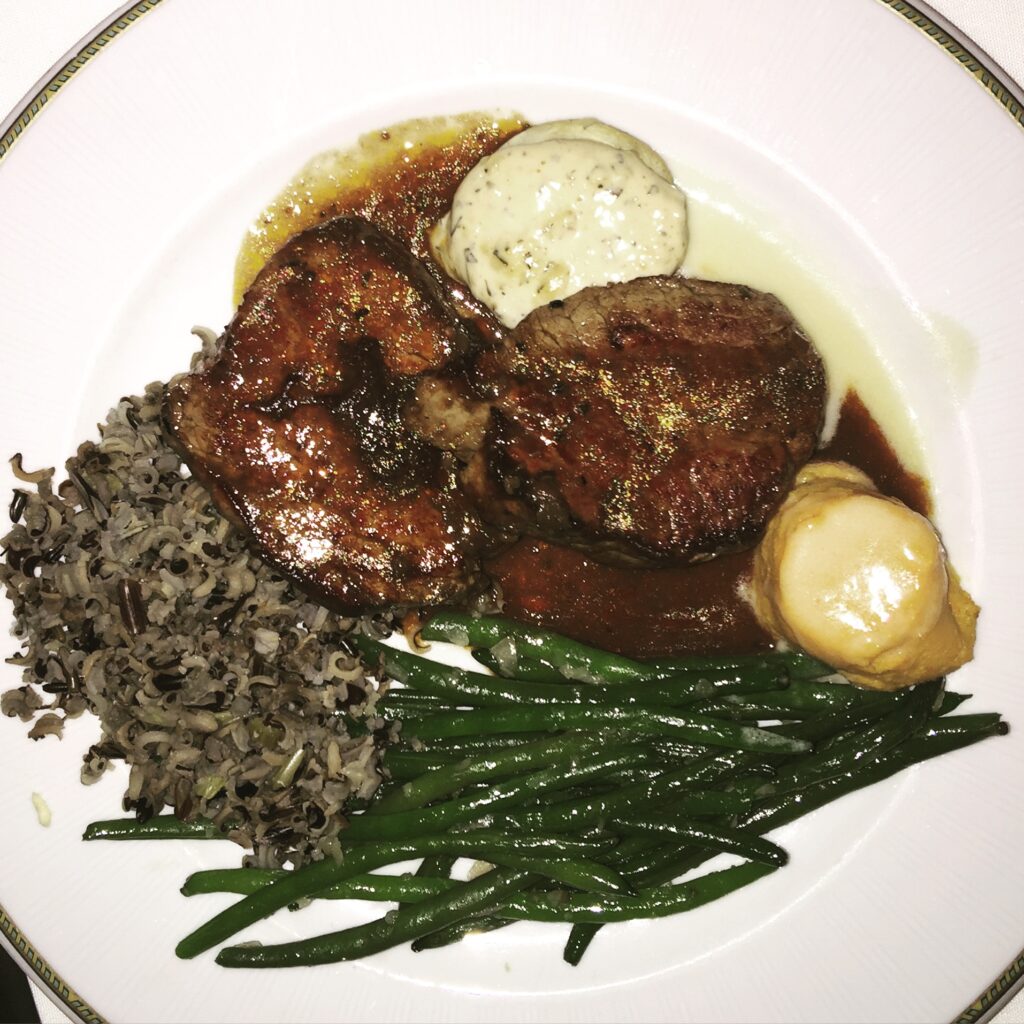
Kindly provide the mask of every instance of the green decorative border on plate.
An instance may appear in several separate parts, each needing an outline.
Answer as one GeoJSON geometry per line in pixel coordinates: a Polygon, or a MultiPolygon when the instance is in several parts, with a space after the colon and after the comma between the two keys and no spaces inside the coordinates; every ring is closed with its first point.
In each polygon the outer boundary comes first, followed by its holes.
{"type": "Polygon", "coordinates": [[[45,107],[88,61],[100,53],[112,41],[145,14],[155,8],[162,0],[141,0],[129,8],[118,13],[113,20],[107,23],[52,75],[49,79],[24,105],[17,113],[0,142],[0,161],[6,156],[30,124],[42,111],[45,107]]]}
{"type": "Polygon", "coordinates": [[[20,931],[4,909],[0,906],[0,930],[18,953],[35,972],[44,986],[57,996],[68,1010],[86,1024],[105,1024],[104,1018],[97,1014],[87,1002],[72,989],[38,952],[25,935],[20,931]]]}
{"type": "MultiPolygon", "coordinates": [[[[140,18],[157,7],[162,0],[140,0],[114,16],[47,80],[15,113],[0,141],[0,161],[6,157],[28,127],[80,69],[140,18]]],[[[997,76],[945,27],[917,7],[903,0],[878,0],[924,33],[949,54],[996,100],[1019,126],[1024,128],[1024,99],[997,76]]],[[[105,1019],[72,989],[38,952],[0,904],[0,931],[48,990],[54,994],[72,1015],[86,1024],[105,1024],[105,1019]]],[[[1023,949],[1006,970],[957,1017],[954,1024],[976,1024],[992,1015],[1024,979],[1024,953],[1023,949]]]]}
{"type": "Polygon", "coordinates": [[[915,6],[903,0],[879,0],[923,32],[948,53],[983,87],[989,92],[992,96],[1020,126],[1024,129],[1024,99],[1013,89],[1009,87],[998,77],[953,34],[915,6]]]}
{"type": "MultiPolygon", "coordinates": [[[[28,127],[82,67],[103,51],[105,47],[146,14],[158,6],[161,0],[140,0],[114,14],[111,20],[105,23],[31,95],[4,126],[6,130],[0,140],[0,161],[6,157],[28,127]]],[[[59,1000],[70,1015],[87,1024],[106,1024],[105,1019],[65,981],[42,956],[0,904],[0,931],[14,950],[35,973],[41,985],[59,1000]]]]}
{"type": "MultiPolygon", "coordinates": [[[[956,30],[938,23],[941,19],[932,12],[926,13],[904,0],[879,0],[924,33],[949,54],[1003,107],[1006,112],[1020,127],[1024,128],[1024,98],[1020,89],[1008,84],[995,74],[969,49],[967,44],[956,37],[956,30]]],[[[1022,950],[997,979],[957,1016],[953,1024],[979,1024],[992,1018],[1018,989],[1024,980],[1024,950],[1022,950]]]]}

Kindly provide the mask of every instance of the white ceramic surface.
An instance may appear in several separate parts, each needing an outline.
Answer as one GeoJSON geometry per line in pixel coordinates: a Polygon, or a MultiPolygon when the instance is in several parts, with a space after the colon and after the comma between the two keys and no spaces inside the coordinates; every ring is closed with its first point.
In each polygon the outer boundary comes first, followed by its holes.
{"type": "MultiPolygon", "coordinates": [[[[1016,522],[1021,496],[1016,409],[1021,367],[1024,135],[945,55],[879,4],[790,2],[781,33],[778,4],[766,2],[644,6],[642,17],[625,18],[618,3],[588,4],[585,25],[569,6],[522,3],[513,7],[376,5],[371,11],[311,2],[289,8],[176,1],[149,14],[74,82],[0,166],[0,289],[9,393],[0,417],[0,438],[32,463],[61,461],[117,396],[180,369],[192,347],[190,324],[227,321],[233,255],[248,218],[310,153],[405,117],[489,106],[519,108],[533,120],[588,112],[622,125],[742,195],[793,238],[863,325],[898,383],[934,482],[943,532],[984,612],[978,660],[957,678],[979,706],[1024,721],[1014,677],[1022,649],[1013,614],[1021,568],[1016,522]]],[[[120,779],[83,790],[76,781],[80,751],[95,738],[95,723],[76,722],[64,742],[27,743],[20,723],[3,721],[0,760],[0,815],[9,825],[0,902],[60,973],[105,1017],[148,1020],[529,1019],[917,1020],[951,1018],[1002,970],[1020,948],[1024,898],[1011,881],[1022,830],[1018,736],[965,752],[853,797],[786,831],[791,867],[741,894],[680,919],[607,930],[576,971],[560,962],[561,930],[519,926],[431,956],[397,950],[367,962],[289,974],[224,972],[206,958],[185,965],[172,958],[173,941],[222,904],[216,896],[185,902],[175,891],[188,870],[233,860],[222,846],[85,847],[76,840],[85,822],[117,812],[120,779]],[[51,830],[38,827],[28,796],[43,792],[56,815],[51,830]]],[[[251,931],[270,941],[338,925],[338,909],[313,908],[251,931]]]]}

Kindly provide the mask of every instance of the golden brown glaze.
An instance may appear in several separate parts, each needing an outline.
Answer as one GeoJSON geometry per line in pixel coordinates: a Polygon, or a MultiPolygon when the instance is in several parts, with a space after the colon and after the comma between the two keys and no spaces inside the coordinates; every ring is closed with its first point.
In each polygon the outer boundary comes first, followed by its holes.
{"type": "Polygon", "coordinates": [[[519,116],[498,117],[488,113],[470,113],[451,118],[416,119],[365,135],[353,149],[322,154],[309,163],[253,225],[241,249],[236,268],[236,302],[240,299],[263,265],[292,235],[339,216],[364,218],[391,235],[429,267],[463,316],[478,318],[485,331],[500,331],[500,324],[461,285],[447,277],[428,260],[427,230],[450,209],[455,190],[471,168],[526,125],[519,116]]]}
{"type": "Polygon", "coordinates": [[[196,474],[208,484],[221,505],[244,524],[267,559],[298,582],[344,611],[355,612],[391,604],[434,604],[458,599],[473,577],[482,536],[476,516],[456,488],[447,456],[408,432],[400,414],[421,374],[463,357],[476,342],[466,325],[452,313],[437,283],[401,244],[362,220],[338,218],[295,237],[261,271],[220,342],[217,355],[206,367],[171,384],[165,402],[165,420],[196,474]]]}
{"type": "Polygon", "coordinates": [[[588,289],[532,312],[501,344],[479,356],[472,375],[477,388],[493,400],[496,415],[487,446],[489,478],[477,462],[469,478],[483,506],[500,505],[504,514],[551,539],[592,546],[603,557],[622,556],[668,562],[691,560],[752,544],[816,444],[824,417],[825,381],[821,360],[784,306],[772,296],[745,287],[672,277],[655,277],[588,289]]]}

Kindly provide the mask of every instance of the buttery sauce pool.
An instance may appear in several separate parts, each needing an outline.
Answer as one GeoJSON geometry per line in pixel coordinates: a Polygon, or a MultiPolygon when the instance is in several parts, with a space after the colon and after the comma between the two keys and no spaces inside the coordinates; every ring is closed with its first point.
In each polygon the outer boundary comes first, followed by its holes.
{"type": "MultiPolygon", "coordinates": [[[[788,306],[821,352],[828,370],[831,392],[822,457],[842,459],[862,468],[882,490],[926,514],[931,510],[926,484],[914,471],[921,468],[919,447],[894,387],[852,314],[810,272],[774,228],[729,189],[688,168],[674,168],[677,182],[687,194],[690,242],[682,272],[693,276],[744,283],[775,294],[788,306]]],[[[772,641],[757,623],[744,595],[751,572],[753,552],[742,552],[679,568],[629,569],[601,564],[574,550],[526,538],[487,563],[489,574],[502,586],[505,613],[611,650],[639,657],[696,652],[751,652],[769,649],[772,641]]],[[[455,189],[473,165],[526,125],[521,117],[474,113],[450,117],[413,120],[365,135],[354,148],[324,152],[310,161],[257,217],[243,241],[235,267],[236,304],[265,262],[292,235],[334,215],[363,215],[406,243],[418,258],[429,258],[426,236],[430,227],[450,208],[455,189]]],[[[452,286],[453,298],[472,314],[472,299],[452,286]]]]}

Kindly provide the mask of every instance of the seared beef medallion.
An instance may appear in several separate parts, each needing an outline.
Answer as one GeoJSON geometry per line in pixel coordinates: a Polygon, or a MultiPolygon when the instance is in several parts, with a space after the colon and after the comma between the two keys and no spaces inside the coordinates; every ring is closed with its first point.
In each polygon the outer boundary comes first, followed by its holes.
{"type": "Polygon", "coordinates": [[[753,543],[816,445],[823,421],[827,385],[821,360],[786,308],[773,296],[743,286],[672,277],[653,277],[584,290],[532,312],[509,336],[476,360],[470,377],[477,394],[493,403],[493,417],[485,440],[465,477],[485,516],[559,542],[577,545],[606,560],[663,563],[697,560],[753,543]]]}
{"type": "Polygon", "coordinates": [[[275,566],[334,607],[352,613],[391,604],[434,604],[458,601],[476,573],[483,534],[477,513],[456,485],[454,459],[409,431],[400,415],[422,373],[461,361],[476,342],[464,322],[452,313],[434,279],[404,247],[362,219],[337,218],[294,237],[269,262],[251,286],[208,365],[170,385],[165,401],[165,423],[195,473],[211,490],[220,507],[248,530],[261,552],[275,566]]]}

